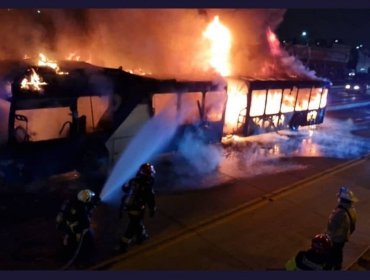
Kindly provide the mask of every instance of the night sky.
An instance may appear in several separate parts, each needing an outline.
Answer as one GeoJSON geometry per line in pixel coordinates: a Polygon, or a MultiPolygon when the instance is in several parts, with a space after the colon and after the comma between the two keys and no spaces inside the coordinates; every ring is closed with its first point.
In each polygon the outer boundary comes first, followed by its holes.
{"type": "Polygon", "coordinates": [[[366,47],[370,47],[370,9],[300,9],[298,10],[287,10],[284,16],[284,20],[278,28],[277,33],[280,39],[290,41],[294,36],[298,40],[300,39],[300,35],[303,30],[307,31],[310,41],[313,41],[317,39],[324,39],[329,43],[335,39],[341,39],[344,44],[355,46],[362,43],[366,47]]]}

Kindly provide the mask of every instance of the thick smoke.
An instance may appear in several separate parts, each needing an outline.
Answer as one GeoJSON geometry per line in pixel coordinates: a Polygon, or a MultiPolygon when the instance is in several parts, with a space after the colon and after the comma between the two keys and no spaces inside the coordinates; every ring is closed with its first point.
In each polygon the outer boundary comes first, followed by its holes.
{"type": "Polygon", "coordinates": [[[214,16],[219,15],[220,21],[231,30],[233,39],[230,59],[234,75],[257,76],[261,74],[261,67],[270,56],[270,52],[265,33],[269,26],[273,31],[283,19],[284,10],[252,10],[248,9],[198,10],[193,9],[179,10],[174,9],[166,10],[155,10],[89,10],[89,17],[90,22],[93,54],[101,53],[97,60],[107,65],[121,65],[125,68],[134,69],[141,68],[145,71],[161,76],[170,77],[182,77],[196,79],[207,78],[213,73],[207,64],[210,44],[202,35],[208,24],[213,20],[214,16]]]}
{"type": "Polygon", "coordinates": [[[283,20],[284,10],[266,9],[209,9],[205,10],[191,9],[112,9],[66,10],[57,10],[42,10],[40,14],[35,10],[1,10],[2,24],[0,28],[3,39],[0,45],[0,58],[21,58],[26,54],[30,56],[35,56],[40,52],[45,52],[52,57],[58,59],[64,59],[72,54],[82,60],[91,62],[98,65],[110,67],[122,67],[128,70],[140,70],[161,77],[199,79],[212,78],[216,75],[208,65],[208,57],[209,43],[203,36],[203,32],[217,14],[221,22],[230,29],[232,36],[232,46],[231,55],[232,75],[239,75],[255,77],[276,77],[278,71],[297,71],[296,75],[300,76],[309,71],[302,65],[285,55],[278,58],[272,55],[266,35],[268,29],[274,31],[283,20]],[[279,65],[272,71],[268,68],[272,65],[279,65]],[[287,66],[296,63],[295,67],[287,66]]]}
{"type": "Polygon", "coordinates": [[[38,10],[24,9],[5,9],[0,11],[1,20],[0,31],[2,35],[2,39],[0,43],[0,59],[21,59],[25,57],[37,57],[40,52],[45,52],[49,55],[61,59],[74,50],[78,50],[82,52],[83,46],[87,44],[88,32],[83,21],[84,12],[76,10],[42,10],[39,14],[38,10]],[[68,45],[68,49],[62,50],[63,45],[68,45]]]}
{"type": "Polygon", "coordinates": [[[190,132],[184,135],[179,144],[179,152],[187,161],[193,168],[195,173],[201,174],[205,174],[209,173],[213,171],[217,168],[219,163],[221,159],[221,155],[222,151],[217,145],[207,144],[203,141],[202,131],[193,131],[195,132],[190,132]]]}

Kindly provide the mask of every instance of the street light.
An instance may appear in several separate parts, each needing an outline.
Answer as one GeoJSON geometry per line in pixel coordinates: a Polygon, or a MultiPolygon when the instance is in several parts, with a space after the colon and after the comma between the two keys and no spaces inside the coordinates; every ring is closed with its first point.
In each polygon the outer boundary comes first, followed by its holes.
{"type": "Polygon", "coordinates": [[[306,31],[302,31],[301,34],[301,36],[305,39],[305,43],[307,44],[305,44],[307,48],[307,56],[306,65],[308,66],[310,58],[311,52],[309,45],[308,34],[306,31]]]}

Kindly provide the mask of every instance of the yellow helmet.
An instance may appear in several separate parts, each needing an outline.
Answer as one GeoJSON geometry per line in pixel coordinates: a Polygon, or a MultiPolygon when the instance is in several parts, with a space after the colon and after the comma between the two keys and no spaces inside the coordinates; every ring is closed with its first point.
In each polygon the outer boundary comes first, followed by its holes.
{"type": "Polygon", "coordinates": [[[354,203],[357,202],[358,202],[358,198],[356,197],[352,191],[351,191],[346,187],[341,187],[338,192],[337,195],[338,198],[341,199],[349,201],[354,203]]]}
{"type": "Polygon", "coordinates": [[[95,195],[95,193],[89,189],[86,189],[79,191],[77,195],[78,200],[79,200],[85,203],[90,202],[95,195]]]}

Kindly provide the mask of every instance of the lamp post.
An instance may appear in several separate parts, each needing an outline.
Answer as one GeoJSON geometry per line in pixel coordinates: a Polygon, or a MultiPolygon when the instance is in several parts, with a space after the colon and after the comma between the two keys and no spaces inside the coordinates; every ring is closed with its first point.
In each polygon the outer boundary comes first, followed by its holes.
{"type": "Polygon", "coordinates": [[[307,32],[306,31],[302,31],[301,35],[302,37],[306,37],[307,36],[307,32]]]}
{"type": "Polygon", "coordinates": [[[307,54],[306,65],[307,67],[309,63],[311,50],[309,44],[308,32],[306,31],[302,31],[301,33],[301,37],[304,39],[307,50],[307,54]]]}

